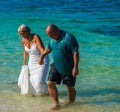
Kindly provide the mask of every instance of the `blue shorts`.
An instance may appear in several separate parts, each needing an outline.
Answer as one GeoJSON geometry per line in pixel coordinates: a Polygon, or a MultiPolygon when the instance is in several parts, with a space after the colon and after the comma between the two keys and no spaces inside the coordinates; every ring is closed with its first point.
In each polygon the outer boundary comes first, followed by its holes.
{"type": "Polygon", "coordinates": [[[68,75],[64,75],[59,73],[57,69],[55,67],[53,62],[50,66],[50,69],[48,77],[48,81],[52,81],[58,83],[56,84],[60,84],[62,80],[62,83],[68,86],[75,86],[76,78],[77,77],[73,77],[72,74],[68,75]]]}

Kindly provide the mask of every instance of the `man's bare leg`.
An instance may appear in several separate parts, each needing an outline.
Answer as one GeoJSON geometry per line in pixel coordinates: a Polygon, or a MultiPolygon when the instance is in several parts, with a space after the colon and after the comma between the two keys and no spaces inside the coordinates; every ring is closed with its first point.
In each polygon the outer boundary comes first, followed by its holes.
{"type": "Polygon", "coordinates": [[[75,101],[76,95],[76,91],[74,87],[72,86],[67,86],[68,90],[68,103],[73,103],[75,101]]]}
{"type": "Polygon", "coordinates": [[[58,91],[56,87],[56,83],[51,81],[48,81],[47,85],[48,83],[48,90],[51,97],[54,103],[54,106],[50,109],[55,110],[56,110],[60,108],[58,97],[58,91]]]}

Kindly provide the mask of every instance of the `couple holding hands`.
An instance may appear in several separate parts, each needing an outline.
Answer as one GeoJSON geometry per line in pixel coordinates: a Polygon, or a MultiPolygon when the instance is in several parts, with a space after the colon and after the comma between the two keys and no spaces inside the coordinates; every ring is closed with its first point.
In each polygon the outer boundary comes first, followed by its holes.
{"type": "Polygon", "coordinates": [[[24,50],[24,54],[23,65],[26,65],[27,63],[27,58],[29,55],[28,66],[30,75],[29,78],[32,86],[35,92],[34,93],[35,95],[39,95],[49,93],[52,99],[54,104],[53,107],[51,107],[52,110],[56,110],[60,108],[60,106],[58,96],[58,91],[56,87],[56,84],[60,84],[61,82],[67,86],[68,92],[68,103],[71,103],[75,101],[76,95],[76,91],[74,87],[75,85],[76,80],[76,76],[77,76],[79,71],[78,70],[79,56],[78,47],[79,49],[78,43],[74,36],[69,32],[66,31],[59,28],[55,25],[53,24],[49,24],[46,29],[46,32],[47,34],[50,38],[50,40],[47,47],[45,49],[43,43],[39,35],[33,33],[32,34],[30,29],[27,25],[23,24],[19,26],[18,31],[18,32],[22,38],[22,45],[24,50]],[[51,51],[52,53],[53,62],[50,65],[50,70],[49,67],[49,59],[48,55],[51,51]],[[46,78],[48,78],[47,80],[47,84],[46,82],[46,78]]]}

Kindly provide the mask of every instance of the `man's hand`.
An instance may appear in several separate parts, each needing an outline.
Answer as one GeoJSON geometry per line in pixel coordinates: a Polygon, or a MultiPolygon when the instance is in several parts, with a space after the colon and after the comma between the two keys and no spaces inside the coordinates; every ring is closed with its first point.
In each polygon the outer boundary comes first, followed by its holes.
{"type": "Polygon", "coordinates": [[[40,65],[44,64],[44,57],[42,56],[40,56],[38,62],[40,65]]]}
{"type": "Polygon", "coordinates": [[[79,73],[79,72],[78,68],[76,68],[74,67],[72,71],[72,73],[73,77],[77,76],[79,73]]]}

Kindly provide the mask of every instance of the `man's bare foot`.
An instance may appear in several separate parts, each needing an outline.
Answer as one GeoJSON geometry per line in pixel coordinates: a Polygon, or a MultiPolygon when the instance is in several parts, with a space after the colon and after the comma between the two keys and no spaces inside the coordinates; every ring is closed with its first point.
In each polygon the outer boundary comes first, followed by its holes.
{"type": "Polygon", "coordinates": [[[65,103],[64,106],[68,106],[74,103],[74,101],[69,101],[65,103]]]}
{"type": "Polygon", "coordinates": [[[53,104],[55,105],[50,108],[52,110],[57,110],[61,109],[61,105],[59,104],[53,104]]]}
{"type": "Polygon", "coordinates": [[[74,101],[70,100],[66,103],[69,104],[74,103],[74,101]]]}

